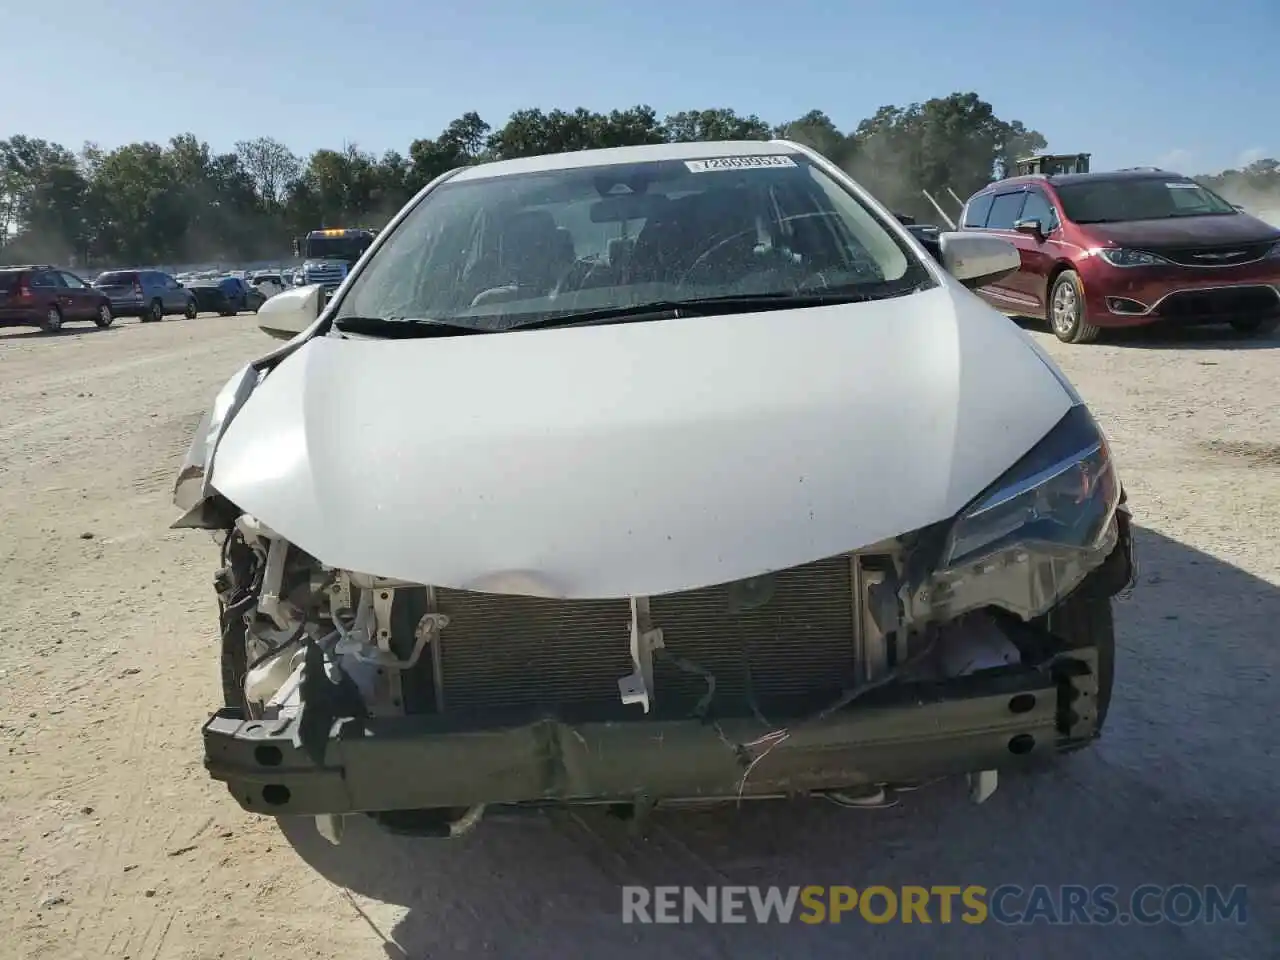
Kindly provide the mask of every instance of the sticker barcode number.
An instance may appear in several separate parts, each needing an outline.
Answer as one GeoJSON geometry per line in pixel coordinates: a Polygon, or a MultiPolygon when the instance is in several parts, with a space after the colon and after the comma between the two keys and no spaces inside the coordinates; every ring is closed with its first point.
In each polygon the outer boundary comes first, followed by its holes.
{"type": "Polygon", "coordinates": [[[690,172],[696,173],[729,170],[787,167],[796,167],[791,157],[784,155],[755,155],[753,156],[721,157],[685,161],[685,165],[690,172]]]}

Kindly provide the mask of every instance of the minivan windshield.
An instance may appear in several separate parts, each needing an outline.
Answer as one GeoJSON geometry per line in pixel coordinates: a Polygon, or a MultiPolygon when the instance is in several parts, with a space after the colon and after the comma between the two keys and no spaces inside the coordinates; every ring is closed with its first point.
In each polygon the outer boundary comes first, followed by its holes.
{"type": "Polygon", "coordinates": [[[1093,179],[1056,186],[1065,214],[1070,220],[1080,224],[1134,221],[1205,215],[1234,214],[1238,212],[1230,203],[1191,180],[1183,178],[1093,179]]]}
{"type": "Polygon", "coordinates": [[[490,330],[661,303],[668,306],[710,299],[839,294],[868,300],[899,296],[936,283],[928,269],[859,199],[802,154],[778,153],[760,156],[653,161],[463,179],[437,186],[398,224],[342,297],[334,318],[428,319],[450,325],[490,330]]]}

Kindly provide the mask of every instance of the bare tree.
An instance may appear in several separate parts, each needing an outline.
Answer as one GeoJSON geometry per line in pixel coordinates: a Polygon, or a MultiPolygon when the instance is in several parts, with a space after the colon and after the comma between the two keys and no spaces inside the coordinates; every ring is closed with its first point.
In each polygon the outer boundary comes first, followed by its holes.
{"type": "Polygon", "coordinates": [[[277,207],[282,203],[287,186],[299,177],[302,167],[301,160],[283,144],[269,137],[262,137],[249,141],[240,141],[235,144],[235,150],[244,168],[250,175],[265,204],[269,207],[277,207]]]}

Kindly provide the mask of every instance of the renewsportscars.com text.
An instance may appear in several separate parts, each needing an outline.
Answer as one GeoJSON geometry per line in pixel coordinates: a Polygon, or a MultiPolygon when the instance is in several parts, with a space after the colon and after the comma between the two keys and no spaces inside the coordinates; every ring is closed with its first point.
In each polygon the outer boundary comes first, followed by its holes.
{"type": "Polygon", "coordinates": [[[788,923],[823,924],[847,921],[877,924],[984,924],[1021,925],[1039,923],[1063,925],[1246,923],[1248,918],[1248,889],[1239,885],[1232,887],[1146,884],[1123,894],[1116,885],[998,886],[991,888],[976,885],[884,886],[725,886],[700,888],[672,886],[623,886],[622,891],[622,919],[624,923],[788,923]]]}

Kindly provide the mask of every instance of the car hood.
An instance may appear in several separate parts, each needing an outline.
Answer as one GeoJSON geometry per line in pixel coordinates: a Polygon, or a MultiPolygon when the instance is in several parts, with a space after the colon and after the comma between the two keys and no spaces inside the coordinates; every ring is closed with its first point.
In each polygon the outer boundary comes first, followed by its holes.
{"type": "Polygon", "coordinates": [[[1121,223],[1081,225],[1100,243],[1112,243],[1122,246],[1148,247],[1207,246],[1280,240],[1280,230],[1245,213],[1134,221],[1121,223]]]}
{"type": "Polygon", "coordinates": [[[729,316],[421,340],[313,338],[268,374],[227,428],[213,458],[212,487],[326,565],[436,586],[578,598],[654,595],[750,577],[863,547],[953,516],[1048,432],[1073,403],[1057,370],[1031,346],[1028,334],[950,281],[929,291],[881,302],[729,316]]]}

